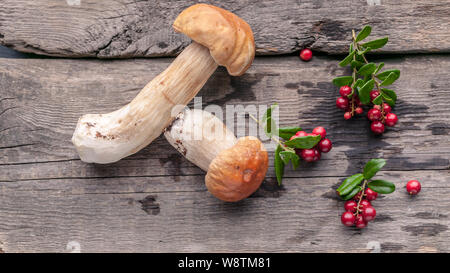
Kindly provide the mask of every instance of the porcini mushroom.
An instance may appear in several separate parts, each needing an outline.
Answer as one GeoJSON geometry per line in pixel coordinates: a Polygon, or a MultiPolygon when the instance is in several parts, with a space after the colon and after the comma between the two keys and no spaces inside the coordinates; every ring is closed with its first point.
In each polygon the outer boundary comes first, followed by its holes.
{"type": "Polygon", "coordinates": [[[243,199],[249,196],[258,189],[264,178],[268,168],[268,155],[266,150],[261,142],[258,138],[252,136],[242,137],[237,139],[231,131],[215,116],[208,112],[197,109],[192,110],[186,109],[177,116],[173,122],[166,130],[164,134],[169,143],[173,146],[190,161],[202,169],[207,172],[205,179],[207,189],[216,197],[224,201],[235,202],[243,199]]]}
{"type": "Polygon", "coordinates": [[[72,139],[82,161],[100,163],[112,163],[137,152],[157,138],[170,123],[179,111],[193,99],[219,65],[225,66],[229,74],[236,76],[243,75],[254,59],[255,49],[253,34],[248,24],[243,20],[229,11],[213,6],[205,4],[196,4],[182,11],[173,24],[174,29],[190,37],[193,41],[173,62],[166,70],[149,82],[131,102],[118,110],[105,114],[86,114],[79,119],[72,139]]]}

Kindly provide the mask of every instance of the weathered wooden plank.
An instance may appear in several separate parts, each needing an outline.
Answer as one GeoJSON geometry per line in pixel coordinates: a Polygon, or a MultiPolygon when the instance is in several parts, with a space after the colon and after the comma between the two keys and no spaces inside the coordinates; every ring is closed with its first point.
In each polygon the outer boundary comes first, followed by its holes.
{"type": "MultiPolygon", "coordinates": [[[[450,58],[446,56],[418,56],[385,60],[386,67],[396,67],[402,70],[402,76],[393,87],[398,91],[399,101],[395,111],[400,117],[399,124],[381,137],[374,137],[369,131],[367,120],[363,117],[347,122],[342,119],[343,113],[334,107],[337,90],[330,82],[334,76],[345,73],[334,60],[319,57],[310,63],[303,63],[295,57],[258,59],[246,75],[236,78],[228,76],[224,69],[219,69],[208,82],[200,94],[204,104],[233,105],[268,105],[276,101],[280,104],[280,125],[300,125],[307,129],[320,125],[326,127],[334,144],[333,150],[311,168],[301,172],[287,172],[288,176],[309,176],[322,175],[343,176],[359,169],[364,162],[373,156],[382,156],[391,160],[388,168],[395,170],[446,169],[449,165],[448,155],[450,148],[448,137],[450,112],[447,103],[450,98],[446,74],[450,67],[450,58]]],[[[7,181],[38,179],[115,176],[141,176],[196,175],[203,174],[200,170],[182,158],[163,138],[159,138],[151,145],[137,154],[111,165],[98,165],[86,164],[80,161],[70,140],[77,120],[81,114],[108,112],[118,108],[131,100],[142,87],[169,63],[169,59],[121,61],[13,59],[5,59],[0,62],[1,117],[0,122],[0,180],[7,181]]],[[[241,121],[236,128],[246,126],[241,121]]],[[[271,168],[268,176],[274,176],[271,168]]]]}
{"type": "Polygon", "coordinates": [[[237,204],[227,204],[215,199],[205,189],[203,172],[188,162],[161,138],[137,154],[113,164],[104,165],[86,164],[79,160],[70,140],[76,121],[81,114],[92,112],[109,112],[130,101],[145,83],[150,80],[170,63],[170,59],[100,61],[96,60],[22,59],[0,59],[0,227],[0,249],[6,252],[43,251],[66,251],[67,244],[80,244],[82,251],[142,251],[146,252],[169,251],[282,251],[335,252],[348,251],[365,252],[369,241],[379,242],[383,252],[407,252],[448,251],[449,236],[448,225],[449,165],[450,142],[448,138],[450,113],[447,71],[450,67],[450,57],[445,55],[384,58],[387,67],[398,67],[403,74],[394,87],[400,98],[395,110],[400,118],[399,124],[381,137],[374,137],[369,131],[366,120],[362,117],[349,122],[343,120],[342,113],[333,105],[338,90],[329,83],[333,77],[347,72],[337,66],[337,58],[317,57],[310,63],[301,62],[295,57],[258,57],[246,75],[234,78],[229,76],[224,69],[219,69],[200,92],[204,105],[266,105],[276,101],[280,104],[280,123],[284,125],[300,125],[308,130],[319,124],[326,127],[334,145],[333,150],[316,164],[302,164],[300,171],[287,171],[283,188],[277,188],[272,167],[262,187],[250,198],[237,204]],[[398,191],[375,202],[379,217],[366,231],[344,228],[338,221],[344,203],[337,201],[334,190],[344,177],[358,171],[368,159],[374,157],[385,157],[389,163],[379,175],[396,183],[398,191]],[[404,191],[405,182],[415,177],[423,183],[423,193],[412,200],[404,191]]]}
{"type": "Polygon", "coordinates": [[[343,202],[336,199],[333,191],[339,180],[335,178],[322,178],[286,179],[284,189],[280,191],[267,191],[270,195],[255,196],[238,203],[224,203],[209,195],[199,177],[183,177],[177,184],[158,178],[136,178],[53,180],[44,182],[36,181],[26,181],[15,183],[0,183],[0,218],[0,245],[3,252],[65,252],[68,245],[79,245],[82,252],[223,252],[271,252],[275,251],[292,252],[370,252],[372,245],[378,245],[381,252],[427,252],[431,251],[448,252],[450,239],[449,218],[450,203],[446,201],[450,193],[448,182],[450,174],[437,171],[395,172],[380,172],[381,177],[394,181],[398,188],[396,192],[373,202],[378,212],[377,218],[363,231],[340,225],[339,215],[343,210],[343,202]],[[416,197],[409,196],[404,189],[405,180],[415,177],[423,182],[423,192],[416,197]],[[174,189],[172,185],[180,185],[180,189],[174,189]],[[186,183],[192,189],[186,190],[186,183]]]}
{"type": "MultiPolygon", "coordinates": [[[[189,0],[169,1],[144,1],[122,0],[118,1],[98,0],[35,1],[31,0],[4,0],[0,5],[0,43],[21,51],[56,56],[112,58],[110,57],[172,56],[178,53],[189,43],[189,39],[173,32],[171,25],[177,15],[185,8],[197,2],[189,0]]],[[[390,43],[385,47],[384,52],[450,52],[450,32],[448,25],[450,18],[450,6],[447,0],[419,0],[415,1],[401,0],[349,0],[329,1],[321,0],[293,1],[263,1],[257,0],[237,1],[206,1],[229,10],[245,19],[253,27],[258,54],[282,54],[291,53],[307,46],[315,50],[333,54],[346,52],[352,28],[360,29],[365,24],[373,24],[375,37],[389,35],[390,43]]]]}

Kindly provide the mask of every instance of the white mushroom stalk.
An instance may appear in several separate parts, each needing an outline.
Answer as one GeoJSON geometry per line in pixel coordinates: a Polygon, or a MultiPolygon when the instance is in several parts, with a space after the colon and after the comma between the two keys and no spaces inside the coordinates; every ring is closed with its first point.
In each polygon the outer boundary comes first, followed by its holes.
{"type": "Polygon", "coordinates": [[[211,193],[218,198],[225,201],[233,202],[241,200],[247,197],[257,190],[265,176],[268,166],[268,155],[262,143],[255,137],[250,136],[237,139],[231,131],[216,117],[208,112],[197,109],[192,110],[184,109],[166,130],[164,134],[169,143],[190,161],[208,173],[205,178],[206,186],[211,193]]]}
{"type": "Polygon", "coordinates": [[[86,114],[80,118],[72,138],[74,144],[83,162],[108,163],[117,161],[138,151],[157,138],[173,119],[173,113],[174,107],[187,105],[203,86],[218,66],[210,54],[208,48],[194,42],[179,55],[167,69],[148,83],[130,103],[113,112],[104,114],[86,114]]]}
{"type": "Polygon", "coordinates": [[[82,161],[97,163],[112,163],[137,152],[157,138],[173,119],[196,95],[219,65],[225,66],[230,75],[237,76],[242,75],[250,66],[254,58],[255,48],[252,30],[245,21],[228,11],[207,4],[197,4],[186,9],[178,16],[173,25],[174,29],[189,36],[193,41],[174,61],[167,69],[146,85],[130,103],[111,113],[99,114],[86,114],[79,119],[72,139],[82,161]]]}

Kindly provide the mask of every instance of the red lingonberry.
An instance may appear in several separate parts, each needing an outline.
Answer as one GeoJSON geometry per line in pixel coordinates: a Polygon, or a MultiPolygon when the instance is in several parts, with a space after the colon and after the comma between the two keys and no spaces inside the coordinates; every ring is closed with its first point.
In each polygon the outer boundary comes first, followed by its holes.
{"type": "Polygon", "coordinates": [[[348,120],[349,119],[352,117],[351,112],[346,112],[344,115],[344,119],[348,120]]]}
{"type": "Polygon", "coordinates": [[[370,202],[370,201],[363,199],[362,201],[361,199],[360,205],[360,209],[362,210],[367,207],[371,207],[372,206],[370,202]]]}
{"type": "Polygon", "coordinates": [[[371,207],[367,207],[362,210],[362,214],[363,218],[366,222],[372,221],[376,216],[376,211],[373,207],[369,206],[371,207]]]}
{"type": "Polygon", "coordinates": [[[367,226],[367,222],[366,222],[361,214],[360,214],[356,217],[355,222],[355,224],[357,228],[365,228],[367,226]]]}
{"type": "Polygon", "coordinates": [[[337,98],[336,102],[336,106],[339,108],[344,110],[348,108],[349,102],[348,98],[344,97],[341,97],[337,98]]]}
{"type": "Polygon", "coordinates": [[[384,124],[382,122],[378,121],[373,121],[371,125],[371,130],[376,134],[382,134],[384,132],[385,128],[384,124]]]}
{"type": "Polygon", "coordinates": [[[343,97],[345,97],[351,94],[352,90],[350,86],[342,86],[339,91],[340,95],[343,97]]]}
{"type": "Polygon", "coordinates": [[[385,113],[390,113],[391,111],[391,106],[389,104],[385,103],[383,103],[383,108],[385,113]]]}
{"type": "Polygon", "coordinates": [[[300,54],[300,58],[304,61],[309,61],[312,57],[313,54],[311,50],[307,48],[302,50],[301,50],[300,54]]]}
{"type": "Polygon", "coordinates": [[[349,226],[349,227],[354,225],[355,223],[356,218],[352,212],[346,211],[341,216],[341,221],[345,226],[349,226]]]}
{"type": "Polygon", "coordinates": [[[356,113],[358,114],[362,114],[363,112],[363,108],[361,107],[357,107],[355,110],[356,113]]]}
{"type": "Polygon", "coordinates": [[[421,185],[419,181],[415,180],[411,180],[407,183],[406,188],[408,193],[412,195],[415,195],[419,193],[421,189],[421,185]]]}
{"type": "Polygon", "coordinates": [[[396,122],[397,124],[398,119],[397,115],[393,113],[388,113],[385,118],[385,124],[390,127],[395,126],[396,122]]]}
{"type": "Polygon", "coordinates": [[[372,201],[376,199],[378,195],[378,193],[369,188],[368,187],[365,191],[365,193],[367,200],[372,201]]]}
{"type": "Polygon", "coordinates": [[[378,90],[372,90],[370,93],[370,97],[371,101],[372,101],[381,94],[379,92],[378,90]]]}
{"type": "Polygon", "coordinates": [[[327,138],[322,139],[319,143],[318,146],[318,147],[320,151],[325,153],[329,152],[332,148],[332,142],[327,138]]]}
{"type": "Polygon", "coordinates": [[[314,155],[313,160],[314,162],[320,160],[321,156],[321,153],[318,149],[314,148],[314,155]]]}
{"type": "Polygon", "coordinates": [[[315,128],[314,128],[312,132],[312,133],[317,135],[321,135],[322,140],[324,137],[325,139],[326,133],[326,132],[325,128],[324,128],[320,126],[315,128]]]}
{"type": "Polygon", "coordinates": [[[316,155],[315,149],[304,149],[302,150],[301,151],[301,155],[302,159],[306,161],[307,162],[313,162],[316,155]]]}
{"type": "Polygon", "coordinates": [[[374,104],[373,109],[381,110],[381,106],[379,105],[375,105],[374,104]]]}
{"type": "Polygon", "coordinates": [[[372,108],[372,109],[369,110],[367,116],[369,120],[374,121],[379,120],[381,118],[382,114],[380,110],[372,108]]]}
{"type": "Polygon", "coordinates": [[[348,200],[345,204],[344,206],[345,210],[353,213],[356,212],[357,202],[353,200],[348,200]]]}
{"type": "Polygon", "coordinates": [[[297,133],[291,137],[290,140],[294,139],[295,138],[300,137],[307,136],[307,133],[304,131],[297,131],[299,132],[295,132],[297,133]]]}

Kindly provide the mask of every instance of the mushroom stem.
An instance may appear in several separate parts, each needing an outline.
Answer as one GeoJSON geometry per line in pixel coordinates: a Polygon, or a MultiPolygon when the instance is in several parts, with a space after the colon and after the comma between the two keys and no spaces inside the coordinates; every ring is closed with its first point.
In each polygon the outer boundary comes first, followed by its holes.
{"type": "Polygon", "coordinates": [[[234,134],[225,126],[223,122],[214,115],[206,111],[195,109],[191,110],[186,107],[176,118],[170,126],[166,129],[164,134],[168,142],[187,158],[191,162],[205,171],[208,171],[209,166],[213,159],[223,150],[230,148],[236,144],[237,140],[234,134]]]}
{"type": "Polygon", "coordinates": [[[193,41],[173,62],[167,69],[148,83],[130,103],[113,112],[104,114],[85,114],[78,121],[72,140],[83,162],[111,163],[135,153],[150,143],[161,134],[183,107],[192,100],[218,66],[210,54],[209,49],[193,41]]]}

